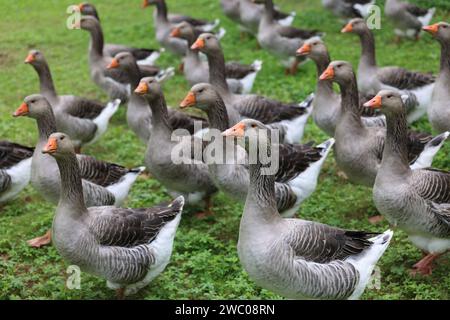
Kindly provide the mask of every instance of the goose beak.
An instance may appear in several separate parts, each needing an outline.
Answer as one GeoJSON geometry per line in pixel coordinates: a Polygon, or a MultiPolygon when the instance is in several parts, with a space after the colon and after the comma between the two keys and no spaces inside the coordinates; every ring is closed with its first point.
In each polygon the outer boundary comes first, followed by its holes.
{"type": "Polygon", "coordinates": [[[198,38],[196,41],[191,47],[192,50],[199,50],[205,47],[205,42],[202,38],[198,38]]]}
{"type": "Polygon", "coordinates": [[[136,88],[134,92],[139,95],[144,95],[144,94],[148,93],[149,89],[148,86],[145,82],[140,82],[140,83],[137,88],[136,88]]]}
{"type": "Polygon", "coordinates": [[[180,28],[177,28],[177,27],[173,29],[172,30],[170,34],[171,37],[179,37],[181,34],[180,28]]]}
{"type": "Polygon", "coordinates": [[[421,29],[433,35],[436,35],[438,33],[439,29],[439,24],[435,24],[431,25],[425,26],[421,29]]]}
{"type": "Polygon", "coordinates": [[[352,23],[348,23],[341,31],[341,33],[349,33],[353,31],[353,27],[352,23]]]}
{"type": "Polygon", "coordinates": [[[180,108],[184,109],[185,108],[190,107],[196,104],[196,98],[195,94],[191,91],[190,91],[183,100],[180,104],[180,108]]]}
{"type": "Polygon", "coordinates": [[[381,108],[382,104],[382,97],[378,95],[371,100],[367,102],[363,105],[365,107],[369,107],[374,109],[381,108]]]}
{"type": "Polygon", "coordinates": [[[80,3],[78,6],[78,7],[81,13],[82,9],[83,11],[84,3],[80,3]]]}
{"type": "Polygon", "coordinates": [[[245,124],[241,123],[239,123],[237,124],[231,128],[228,129],[222,133],[222,136],[229,137],[227,136],[236,137],[244,137],[245,133],[245,124]]]}
{"type": "Polygon", "coordinates": [[[147,0],[144,0],[142,4],[142,8],[145,8],[149,6],[149,4],[147,0]]]}
{"type": "Polygon", "coordinates": [[[113,58],[109,65],[108,64],[107,69],[114,69],[119,67],[120,65],[117,59],[113,58]]]}
{"type": "Polygon", "coordinates": [[[322,74],[319,78],[321,80],[330,80],[334,79],[335,74],[334,71],[333,67],[329,66],[322,74]]]}
{"type": "Polygon", "coordinates": [[[29,53],[24,62],[24,63],[29,64],[35,61],[35,59],[34,55],[30,53],[30,55],[29,53]]]}
{"type": "Polygon", "coordinates": [[[311,52],[311,45],[307,44],[305,44],[300,48],[298,49],[296,53],[298,56],[302,56],[307,55],[311,52]]]}
{"type": "Polygon", "coordinates": [[[56,152],[58,147],[57,144],[57,140],[54,138],[49,138],[47,143],[42,150],[42,153],[45,154],[52,154],[56,152]]]}
{"type": "Polygon", "coordinates": [[[13,117],[25,116],[26,115],[29,113],[29,108],[28,106],[24,101],[17,110],[13,113],[13,117]]]}

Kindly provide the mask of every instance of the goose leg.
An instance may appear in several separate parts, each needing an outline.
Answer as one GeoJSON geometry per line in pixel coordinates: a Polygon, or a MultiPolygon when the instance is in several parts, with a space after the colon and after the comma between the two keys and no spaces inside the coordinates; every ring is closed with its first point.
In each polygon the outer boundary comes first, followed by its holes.
{"type": "Polygon", "coordinates": [[[205,200],[205,210],[202,212],[195,214],[196,218],[201,219],[205,218],[212,215],[213,214],[212,209],[212,203],[211,196],[208,196],[205,200]]]}
{"type": "Polygon", "coordinates": [[[181,73],[185,72],[184,71],[184,62],[181,62],[179,66],[178,67],[178,71],[181,73]]]}
{"type": "Polygon", "coordinates": [[[296,60],[294,61],[289,69],[289,73],[290,75],[294,75],[296,74],[298,69],[298,64],[299,66],[300,62],[298,59],[294,59],[296,60]]]}
{"type": "Polygon", "coordinates": [[[384,217],[381,215],[374,215],[376,216],[369,217],[368,221],[370,222],[368,223],[375,224],[379,223],[384,220],[384,217]]]}
{"type": "Polygon", "coordinates": [[[432,274],[433,264],[434,261],[438,258],[444,254],[444,253],[435,254],[431,253],[429,253],[413,266],[413,270],[412,268],[411,273],[414,277],[418,273],[424,276],[427,276],[432,274]]]}
{"type": "Polygon", "coordinates": [[[125,288],[120,288],[116,290],[116,295],[118,300],[124,300],[125,298],[125,288]]]}
{"type": "Polygon", "coordinates": [[[47,245],[51,243],[51,230],[48,230],[43,236],[32,239],[27,241],[27,242],[30,246],[35,248],[39,248],[42,246],[43,246],[47,245]]]}

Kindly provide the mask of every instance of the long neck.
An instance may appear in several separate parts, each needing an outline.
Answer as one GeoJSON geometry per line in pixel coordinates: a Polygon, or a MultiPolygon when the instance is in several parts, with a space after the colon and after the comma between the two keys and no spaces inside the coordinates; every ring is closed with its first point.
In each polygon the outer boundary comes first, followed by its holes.
{"type": "Polygon", "coordinates": [[[159,135],[163,135],[164,137],[169,138],[172,132],[172,128],[169,122],[169,118],[168,111],[166,103],[164,96],[161,94],[156,97],[152,99],[147,99],[147,100],[152,112],[152,117],[151,121],[152,127],[155,133],[159,135]]]}
{"type": "Polygon", "coordinates": [[[104,39],[103,33],[100,25],[98,23],[94,28],[89,30],[91,35],[90,51],[92,55],[94,55],[100,58],[102,58],[103,57],[104,39]]]}
{"type": "MultiPolygon", "coordinates": [[[[318,79],[319,78],[321,74],[325,71],[329,64],[330,64],[331,60],[328,51],[325,56],[316,59],[312,58],[315,63],[317,68],[318,79]]],[[[326,80],[322,81],[318,81],[317,83],[317,87],[316,94],[324,94],[329,95],[333,94],[333,85],[332,81],[326,80]]]]}
{"type": "Polygon", "coordinates": [[[404,113],[394,115],[390,114],[386,115],[387,127],[387,132],[385,145],[383,153],[382,165],[383,169],[389,171],[387,172],[403,173],[409,172],[410,168],[409,165],[407,143],[408,139],[406,113],[404,113]]]}
{"type": "Polygon", "coordinates": [[[272,22],[274,19],[274,7],[273,0],[266,0],[264,6],[265,4],[265,10],[263,16],[264,20],[265,18],[267,22],[272,22]]]}
{"type": "Polygon", "coordinates": [[[82,182],[79,166],[76,155],[72,153],[56,159],[59,168],[61,179],[61,189],[59,207],[63,205],[70,215],[80,215],[87,210],[85,205],[83,193],[82,182]]]}
{"type": "Polygon", "coordinates": [[[48,95],[46,94],[53,96],[51,97],[56,97],[57,93],[54,84],[49,66],[48,66],[47,62],[45,62],[39,65],[33,65],[34,68],[38,74],[40,83],[40,90],[41,94],[48,95]]]}
{"type": "Polygon", "coordinates": [[[375,41],[373,33],[369,30],[366,30],[363,34],[359,35],[361,44],[362,51],[361,56],[361,63],[362,63],[369,66],[373,66],[373,67],[377,65],[376,61],[375,50],[375,41]]]}
{"type": "Polygon", "coordinates": [[[43,142],[48,140],[49,136],[53,133],[57,132],[55,116],[51,108],[49,108],[48,111],[42,114],[36,119],[38,128],[39,137],[39,141],[43,142]]]}
{"type": "Polygon", "coordinates": [[[194,44],[196,39],[195,36],[194,31],[191,31],[184,39],[187,41],[188,45],[187,56],[188,56],[193,59],[200,60],[199,53],[197,50],[192,50],[190,49],[193,44],[194,44]]]}
{"type": "Polygon", "coordinates": [[[168,20],[167,16],[168,12],[167,5],[165,1],[166,0],[159,0],[161,1],[157,1],[156,6],[157,13],[157,17],[163,21],[167,22],[168,20]]]}
{"type": "Polygon", "coordinates": [[[209,75],[210,83],[218,90],[221,95],[225,95],[229,94],[229,89],[228,85],[226,81],[226,74],[225,59],[222,51],[218,49],[215,53],[207,55],[209,67],[209,75]]]}
{"type": "Polygon", "coordinates": [[[134,63],[131,65],[125,70],[127,78],[132,89],[133,90],[138,86],[140,81],[143,77],[139,68],[137,64],[135,63],[134,63]]]}
{"type": "Polygon", "coordinates": [[[224,131],[230,127],[230,125],[226,107],[221,97],[217,96],[217,98],[214,104],[214,106],[207,108],[206,112],[207,114],[211,129],[212,128],[217,129],[221,131],[224,131]]]}
{"type": "Polygon", "coordinates": [[[363,126],[361,118],[362,111],[360,107],[359,100],[359,96],[356,79],[356,77],[353,73],[351,77],[346,83],[339,84],[341,92],[341,105],[343,113],[342,112],[343,116],[348,117],[353,124],[357,128],[362,128],[363,126]]]}
{"type": "Polygon", "coordinates": [[[448,42],[441,42],[441,51],[440,68],[440,72],[450,80],[450,43],[448,42]]]}

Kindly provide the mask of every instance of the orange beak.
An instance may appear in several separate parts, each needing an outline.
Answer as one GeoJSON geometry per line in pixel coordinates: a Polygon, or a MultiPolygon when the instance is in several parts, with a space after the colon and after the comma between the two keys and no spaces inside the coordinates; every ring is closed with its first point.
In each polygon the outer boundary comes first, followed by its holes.
{"type": "Polygon", "coordinates": [[[227,130],[222,133],[223,136],[242,137],[244,137],[245,133],[245,124],[241,123],[239,123],[227,130]]]}
{"type": "Polygon", "coordinates": [[[202,38],[198,38],[196,41],[191,47],[192,50],[199,50],[205,47],[205,42],[202,38]]]}
{"type": "Polygon", "coordinates": [[[341,31],[341,33],[349,33],[353,31],[353,27],[352,23],[348,23],[341,31]]]}
{"type": "Polygon", "coordinates": [[[145,8],[149,6],[148,1],[146,0],[144,0],[142,4],[142,8],[145,8]]]}
{"type": "Polygon", "coordinates": [[[436,35],[438,33],[439,29],[439,24],[432,24],[434,25],[424,26],[422,29],[427,32],[433,35],[436,35]]]}
{"type": "Polygon", "coordinates": [[[140,83],[137,88],[136,88],[134,92],[139,95],[142,95],[148,93],[149,89],[147,84],[144,82],[140,82],[140,83]]]}
{"type": "Polygon", "coordinates": [[[308,55],[311,51],[311,45],[307,44],[305,44],[300,48],[296,51],[297,55],[301,56],[308,55]]]}
{"type": "Polygon", "coordinates": [[[79,10],[82,11],[84,6],[84,4],[82,3],[78,5],[79,10]]]}
{"type": "Polygon", "coordinates": [[[24,101],[20,106],[13,114],[14,117],[24,116],[28,114],[29,112],[29,108],[28,106],[24,101]]]}
{"type": "Polygon", "coordinates": [[[367,102],[363,105],[365,107],[369,107],[374,109],[381,108],[382,104],[382,97],[378,95],[371,100],[367,102]]]}
{"type": "Polygon", "coordinates": [[[333,67],[329,66],[322,74],[319,78],[321,80],[331,80],[333,79],[335,75],[333,67]]]}
{"type": "Polygon", "coordinates": [[[118,59],[113,58],[109,65],[108,64],[107,69],[114,69],[119,67],[120,65],[118,61],[116,60],[118,59]]]}
{"type": "Polygon", "coordinates": [[[57,140],[54,138],[49,138],[47,143],[42,150],[42,153],[47,154],[52,154],[56,152],[58,147],[57,144],[57,140]]]}
{"type": "Polygon", "coordinates": [[[192,91],[190,91],[183,100],[180,104],[180,108],[183,108],[190,107],[196,104],[196,97],[192,91]]]}
{"type": "Polygon", "coordinates": [[[173,37],[179,37],[181,34],[181,32],[179,28],[175,28],[171,31],[170,36],[173,37]]]}
{"type": "Polygon", "coordinates": [[[28,54],[28,55],[25,60],[24,63],[28,64],[33,62],[34,60],[35,62],[35,58],[33,54],[28,54]]]}

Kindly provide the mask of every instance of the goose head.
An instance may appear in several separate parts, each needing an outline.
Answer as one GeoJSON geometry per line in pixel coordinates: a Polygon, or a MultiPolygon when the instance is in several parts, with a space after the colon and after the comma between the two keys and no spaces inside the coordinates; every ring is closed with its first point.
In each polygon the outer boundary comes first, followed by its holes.
{"type": "Polygon", "coordinates": [[[98,13],[94,5],[86,2],[83,2],[78,5],[79,10],[82,15],[91,16],[95,17],[96,19],[100,20],[99,17],[98,13]]]}
{"type": "Polygon", "coordinates": [[[343,33],[354,33],[359,35],[363,34],[369,30],[366,23],[364,19],[359,18],[355,18],[351,20],[346,24],[346,26],[340,31],[343,33]]]}
{"type": "Polygon", "coordinates": [[[199,36],[195,42],[191,47],[192,50],[198,50],[206,54],[213,54],[217,52],[221,52],[222,51],[221,47],[220,42],[216,36],[210,33],[204,33],[199,36]]]}
{"type": "Polygon", "coordinates": [[[32,118],[37,119],[51,112],[51,106],[47,100],[43,95],[39,94],[33,94],[25,98],[23,102],[20,106],[13,114],[14,117],[25,116],[32,118]]]}
{"type": "Polygon", "coordinates": [[[380,109],[385,115],[392,114],[400,114],[405,113],[405,108],[404,101],[406,97],[401,96],[398,92],[391,90],[381,90],[374,98],[364,104],[365,107],[369,107],[373,109],[380,109]]]}
{"type": "Polygon", "coordinates": [[[332,61],[329,65],[325,71],[322,74],[319,79],[322,81],[326,80],[330,80],[335,82],[341,85],[344,85],[348,83],[353,80],[355,76],[352,65],[348,62],[344,61],[332,61]]]}
{"type": "Polygon", "coordinates": [[[47,64],[47,63],[43,54],[38,50],[30,50],[24,62],[24,63],[29,64],[33,66],[41,66],[47,64]]]}
{"type": "Polygon", "coordinates": [[[134,93],[136,94],[144,97],[151,101],[155,100],[161,96],[162,94],[162,90],[160,85],[158,81],[153,77],[144,77],[146,78],[142,78],[138,86],[135,90],[134,93]]]}
{"type": "Polygon", "coordinates": [[[219,95],[213,87],[213,86],[207,83],[200,83],[195,85],[194,85],[184,99],[180,104],[180,108],[195,107],[204,111],[205,111],[214,106],[214,104],[217,99],[219,95]]]}
{"type": "Polygon", "coordinates": [[[142,8],[146,8],[146,7],[158,4],[158,3],[162,1],[160,0],[144,0],[142,4],[142,8]]]}
{"type": "Polygon", "coordinates": [[[262,123],[256,120],[252,119],[244,119],[232,127],[221,133],[223,136],[236,138],[237,143],[243,147],[249,152],[255,152],[262,148],[267,149],[271,148],[272,137],[271,136],[271,130],[266,126],[262,123]]]}
{"type": "Polygon", "coordinates": [[[423,30],[429,33],[439,41],[439,42],[444,43],[449,43],[450,41],[450,24],[445,22],[440,22],[435,24],[423,27],[423,30]]]}
{"type": "Polygon", "coordinates": [[[172,30],[170,36],[172,37],[179,38],[187,40],[194,38],[195,34],[194,33],[194,29],[192,25],[185,21],[183,21],[175,26],[172,30]]]}
{"type": "Polygon", "coordinates": [[[115,55],[115,56],[107,67],[107,69],[130,70],[129,69],[136,65],[136,60],[133,55],[129,52],[122,52],[115,55]]]}
{"type": "Polygon", "coordinates": [[[42,153],[51,155],[56,158],[62,158],[68,155],[72,155],[75,153],[73,144],[69,136],[64,133],[57,132],[50,135],[47,141],[47,143],[42,150],[42,153]]]}
{"type": "Polygon", "coordinates": [[[304,42],[303,46],[299,48],[296,52],[297,56],[306,56],[311,59],[314,60],[323,60],[328,58],[328,51],[326,46],[324,42],[318,37],[313,37],[304,42]]]}
{"type": "Polygon", "coordinates": [[[93,16],[83,16],[79,19],[81,20],[77,23],[80,24],[75,26],[76,27],[78,27],[84,30],[90,31],[97,30],[99,27],[100,29],[100,24],[98,20],[93,16]]]}

